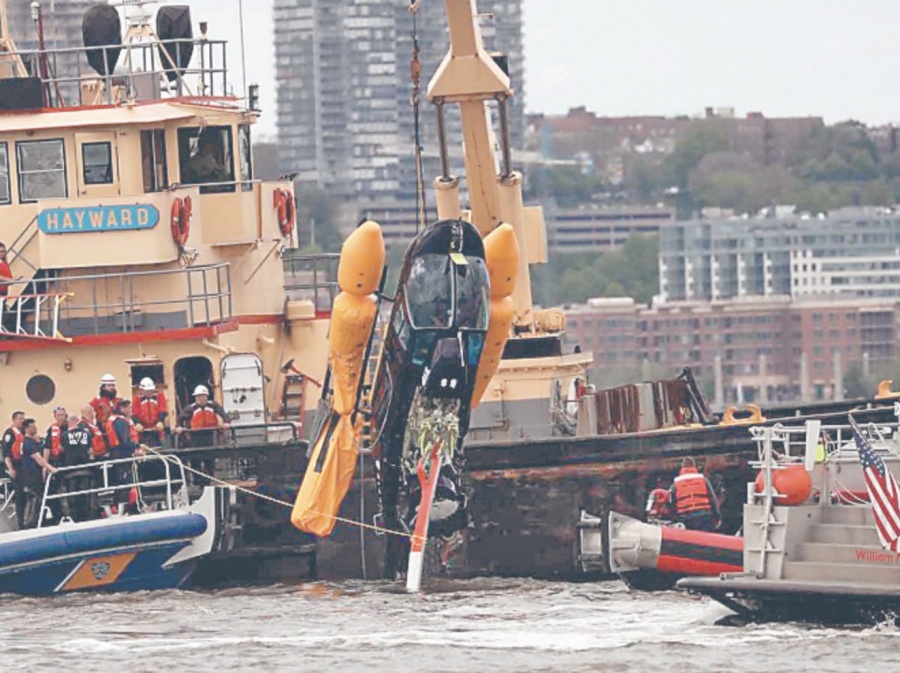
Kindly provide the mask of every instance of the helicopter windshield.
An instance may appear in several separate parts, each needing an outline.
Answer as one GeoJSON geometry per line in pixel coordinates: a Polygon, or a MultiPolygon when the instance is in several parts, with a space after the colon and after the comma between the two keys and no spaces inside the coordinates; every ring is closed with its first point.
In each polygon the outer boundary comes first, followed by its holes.
{"type": "Polygon", "coordinates": [[[484,260],[473,257],[468,259],[468,265],[457,267],[457,324],[460,329],[469,330],[487,330],[489,320],[489,290],[490,284],[488,272],[484,260]]]}
{"type": "Polygon", "coordinates": [[[453,296],[451,266],[451,260],[447,255],[435,254],[424,254],[414,260],[406,283],[406,302],[412,325],[418,329],[450,328],[453,312],[453,296]]]}

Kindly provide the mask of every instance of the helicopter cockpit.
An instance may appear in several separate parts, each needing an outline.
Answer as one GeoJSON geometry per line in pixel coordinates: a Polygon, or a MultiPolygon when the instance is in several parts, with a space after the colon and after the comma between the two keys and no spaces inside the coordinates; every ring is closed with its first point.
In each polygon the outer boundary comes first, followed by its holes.
{"type": "Polygon", "coordinates": [[[419,330],[457,329],[462,330],[487,331],[489,314],[489,276],[484,260],[476,257],[465,257],[460,254],[440,254],[426,253],[416,258],[413,262],[407,279],[405,296],[407,312],[414,329],[419,330]]]}

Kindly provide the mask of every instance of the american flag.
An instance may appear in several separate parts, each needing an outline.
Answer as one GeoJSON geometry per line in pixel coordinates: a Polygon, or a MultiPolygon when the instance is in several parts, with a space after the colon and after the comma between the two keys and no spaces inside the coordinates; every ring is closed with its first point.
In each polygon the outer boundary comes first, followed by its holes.
{"type": "Polygon", "coordinates": [[[857,447],[871,504],[874,512],[877,530],[880,541],[884,548],[896,552],[900,543],[900,486],[894,476],[886,468],[883,461],[874,451],[869,442],[862,434],[858,425],[851,415],[850,422],[857,447]]]}

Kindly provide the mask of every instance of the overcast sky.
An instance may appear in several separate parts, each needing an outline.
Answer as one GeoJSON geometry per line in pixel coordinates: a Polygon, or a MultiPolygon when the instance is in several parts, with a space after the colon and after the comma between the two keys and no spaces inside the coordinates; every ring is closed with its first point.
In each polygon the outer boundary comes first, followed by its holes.
{"type": "MultiPolygon", "coordinates": [[[[769,115],[822,115],[830,122],[853,118],[874,124],[900,120],[900,3],[896,0],[666,0],[525,0],[526,98],[528,111],[563,113],[571,106],[584,105],[601,115],[654,114],[698,114],[707,106],[733,106],[739,114],[757,110],[769,115]]],[[[275,125],[271,0],[244,0],[246,31],[248,80],[261,83],[265,111],[258,130],[263,134],[274,133],[275,125]]],[[[231,40],[232,64],[238,61],[238,0],[193,0],[194,19],[210,22],[210,35],[231,40]]]]}

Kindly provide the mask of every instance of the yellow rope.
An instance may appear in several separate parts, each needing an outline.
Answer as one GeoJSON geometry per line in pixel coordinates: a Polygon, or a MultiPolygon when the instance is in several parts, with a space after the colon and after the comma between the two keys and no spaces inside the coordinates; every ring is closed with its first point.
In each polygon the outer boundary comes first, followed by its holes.
{"type": "MultiPolygon", "coordinates": [[[[173,460],[174,456],[164,454],[151,447],[147,447],[148,451],[174,464],[180,464],[181,468],[198,476],[202,477],[226,487],[231,488],[257,498],[292,509],[294,505],[292,503],[233,484],[205,473],[181,462],[173,460]]],[[[337,516],[311,511],[315,515],[331,519],[337,522],[343,523],[382,534],[387,534],[418,541],[419,536],[401,532],[337,516]]]]}

